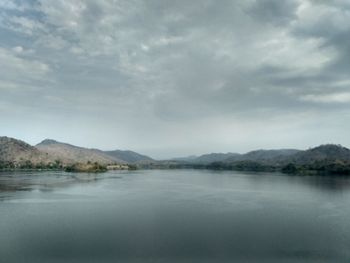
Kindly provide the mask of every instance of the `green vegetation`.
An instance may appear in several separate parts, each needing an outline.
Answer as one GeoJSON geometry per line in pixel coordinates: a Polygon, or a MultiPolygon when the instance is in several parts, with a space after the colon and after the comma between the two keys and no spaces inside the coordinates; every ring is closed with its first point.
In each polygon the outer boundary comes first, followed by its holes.
{"type": "Polygon", "coordinates": [[[133,170],[135,168],[136,170],[136,166],[132,165],[124,164],[115,164],[111,165],[108,165],[107,168],[109,170],[133,170]]]}
{"type": "Polygon", "coordinates": [[[0,170],[63,170],[69,172],[92,172],[94,173],[107,171],[107,167],[96,162],[93,163],[89,162],[85,163],[63,164],[58,159],[54,162],[45,163],[41,162],[37,163],[34,163],[29,160],[27,160],[19,163],[7,161],[0,161],[0,170]]]}
{"type": "Polygon", "coordinates": [[[108,165],[101,164],[97,162],[91,162],[89,161],[85,163],[81,163],[63,164],[61,161],[57,160],[55,162],[43,163],[45,162],[34,163],[29,160],[21,160],[21,162],[5,161],[0,161],[0,171],[3,170],[63,170],[69,172],[79,172],[94,173],[105,172],[108,170],[136,170],[138,166],[127,164],[118,164],[108,165]]]}
{"type": "Polygon", "coordinates": [[[84,172],[91,173],[106,172],[107,170],[107,166],[103,165],[100,164],[96,162],[92,163],[90,162],[86,162],[88,163],[76,163],[65,167],[65,171],[70,172],[84,172]]]}
{"type": "Polygon", "coordinates": [[[61,162],[57,160],[55,162],[43,163],[45,162],[33,163],[32,161],[28,160],[22,160],[18,162],[12,161],[0,161],[0,170],[60,170],[64,167],[63,166],[61,162]]]}
{"type": "Polygon", "coordinates": [[[299,165],[291,163],[285,166],[281,169],[282,172],[290,174],[301,174],[305,175],[320,174],[329,174],[346,175],[350,175],[350,163],[344,162],[337,160],[333,161],[319,161],[308,164],[299,165]]]}
{"type": "Polygon", "coordinates": [[[222,170],[248,171],[257,172],[281,172],[286,174],[305,175],[332,175],[330,174],[339,175],[350,175],[350,162],[346,162],[338,160],[316,161],[302,164],[295,162],[278,163],[246,160],[247,161],[219,162],[214,162],[207,164],[202,164],[177,161],[165,161],[151,162],[146,164],[138,165],[138,168],[145,169],[199,169],[222,170]]]}
{"type": "Polygon", "coordinates": [[[294,174],[298,173],[298,169],[295,164],[291,163],[287,164],[286,166],[282,167],[281,171],[284,173],[290,174],[294,174]]]}

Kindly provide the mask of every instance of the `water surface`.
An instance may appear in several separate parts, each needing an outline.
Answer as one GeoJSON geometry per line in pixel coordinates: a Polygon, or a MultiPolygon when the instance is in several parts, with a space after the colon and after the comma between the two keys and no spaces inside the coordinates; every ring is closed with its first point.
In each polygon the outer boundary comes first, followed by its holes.
{"type": "Polygon", "coordinates": [[[109,172],[105,174],[72,174],[60,172],[0,173],[0,262],[160,262],[344,262],[350,262],[350,180],[345,177],[290,176],[278,174],[203,171],[195,170],[147,170],[143,171],[109,172]]]}

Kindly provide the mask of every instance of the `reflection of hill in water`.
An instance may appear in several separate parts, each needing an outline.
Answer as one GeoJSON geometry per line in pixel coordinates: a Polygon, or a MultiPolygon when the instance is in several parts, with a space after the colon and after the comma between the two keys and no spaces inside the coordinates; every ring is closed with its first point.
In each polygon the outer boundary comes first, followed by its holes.
{"type": "MultiPolygon", "coordinates": [[[[16,192],[25,191],[51,192],[57,189],[73,187],[78,185],[95,183],[101,180],[120,179],[125,174],[132,175],[127,171],[119,171],[102,174],[69,173],[61,172],[54,172],[4,172],[0,173],[0,201],[12,199],[16,192]]],[[[225,174],[230,176],[239,177],[245,181],[250,183],[262,191],[271,191],[271,188],[279,189],[281,185],[289,185],[291,189],[308,191],[307,188],[311,191],[314,189],[321,192],[329,192],[333,194],[341,194],[350,190],[350,178],[345,176],[315,176],[317,175],[309,176],[289,175],[278,173],[237,172],[231,171],[214,171],[204,170],[203,176],[208,173],[214,175],[209,178],[214,185],[224,179],[220,174],[225,174]]]]}
{"type": "Polygon", "coordinates": [[[258,176],[248,176],[249,180],[253,181],[256,183],[268,183],[271,181],[271,177],[276,177],[281,179],[279,180],[286,180],[291,185],[300,185],[300,187],[308,187],[319,190],[323,191],[338,192],[350,191],[350,177],[345,175],[344,176],[340,175],[294,175],[278,173],[268,173],[244,172],[239,172],[240,174],[253,175],[260,175],[258,176]]]}
{"type": "Polygon", "coordinates": [[[309,176],[304,180],[309,186],[323,190],[332,191],[336,192],[337,191],[341,191],[341,192],[350,190],[350,178],[347,176],[309,176]]]}
{"type": "Polygon", "coordinates": [[[1,197],[9,197],[5,194],[1,196],[1,192],[6,193],[10,192],[25,191],[31,191],[36,190],[42,192],[49,192],[55,189],[59,188],[63,188],[73,186],[79,184],[83,184],[95,182],[100,180],[109,179],[117,179],[122,177],[117,174],[110,174],[106,176],[106,174],[97,174],[77,173],[73,174],[62,172],[17,172],[11,171],[9,172],[4,172],[0,173],[0,202],[3,198],[1,197]]]}

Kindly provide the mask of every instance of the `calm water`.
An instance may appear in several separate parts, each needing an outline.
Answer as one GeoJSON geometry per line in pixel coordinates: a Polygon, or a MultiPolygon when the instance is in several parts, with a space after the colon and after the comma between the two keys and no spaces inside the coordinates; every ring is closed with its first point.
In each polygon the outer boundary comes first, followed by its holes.
{"type": "Polygon", "coordinates": [[[151,171],[117,172],[94,175],[53,172],[29,173],[0,173],[0,262],[46,262],[202,262],[350,262],[350,180],[345,178],[309,177],[299,177],[274,174],[262,174],[231,172],[218,172],[186,170],[171,170],[167,171],[149,170],[151,171]]]}

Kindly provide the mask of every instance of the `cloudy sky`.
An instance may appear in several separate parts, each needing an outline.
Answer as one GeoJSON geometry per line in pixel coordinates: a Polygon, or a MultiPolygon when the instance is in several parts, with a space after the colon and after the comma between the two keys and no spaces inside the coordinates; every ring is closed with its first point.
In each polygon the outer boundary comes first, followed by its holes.
{"type": "Polygon", "coordinates": [[[259,148],[306,148],[324,143],[338,143],[350,147],[350,2],[346,0],[245,0],[239,1],[219,0],[38,0],[0,0],[0,134],[18,138],[34,144],[47,137],[83,146],[111,149],[131,149],[159,158],[213,152],[243,152],[259,148]]]}

